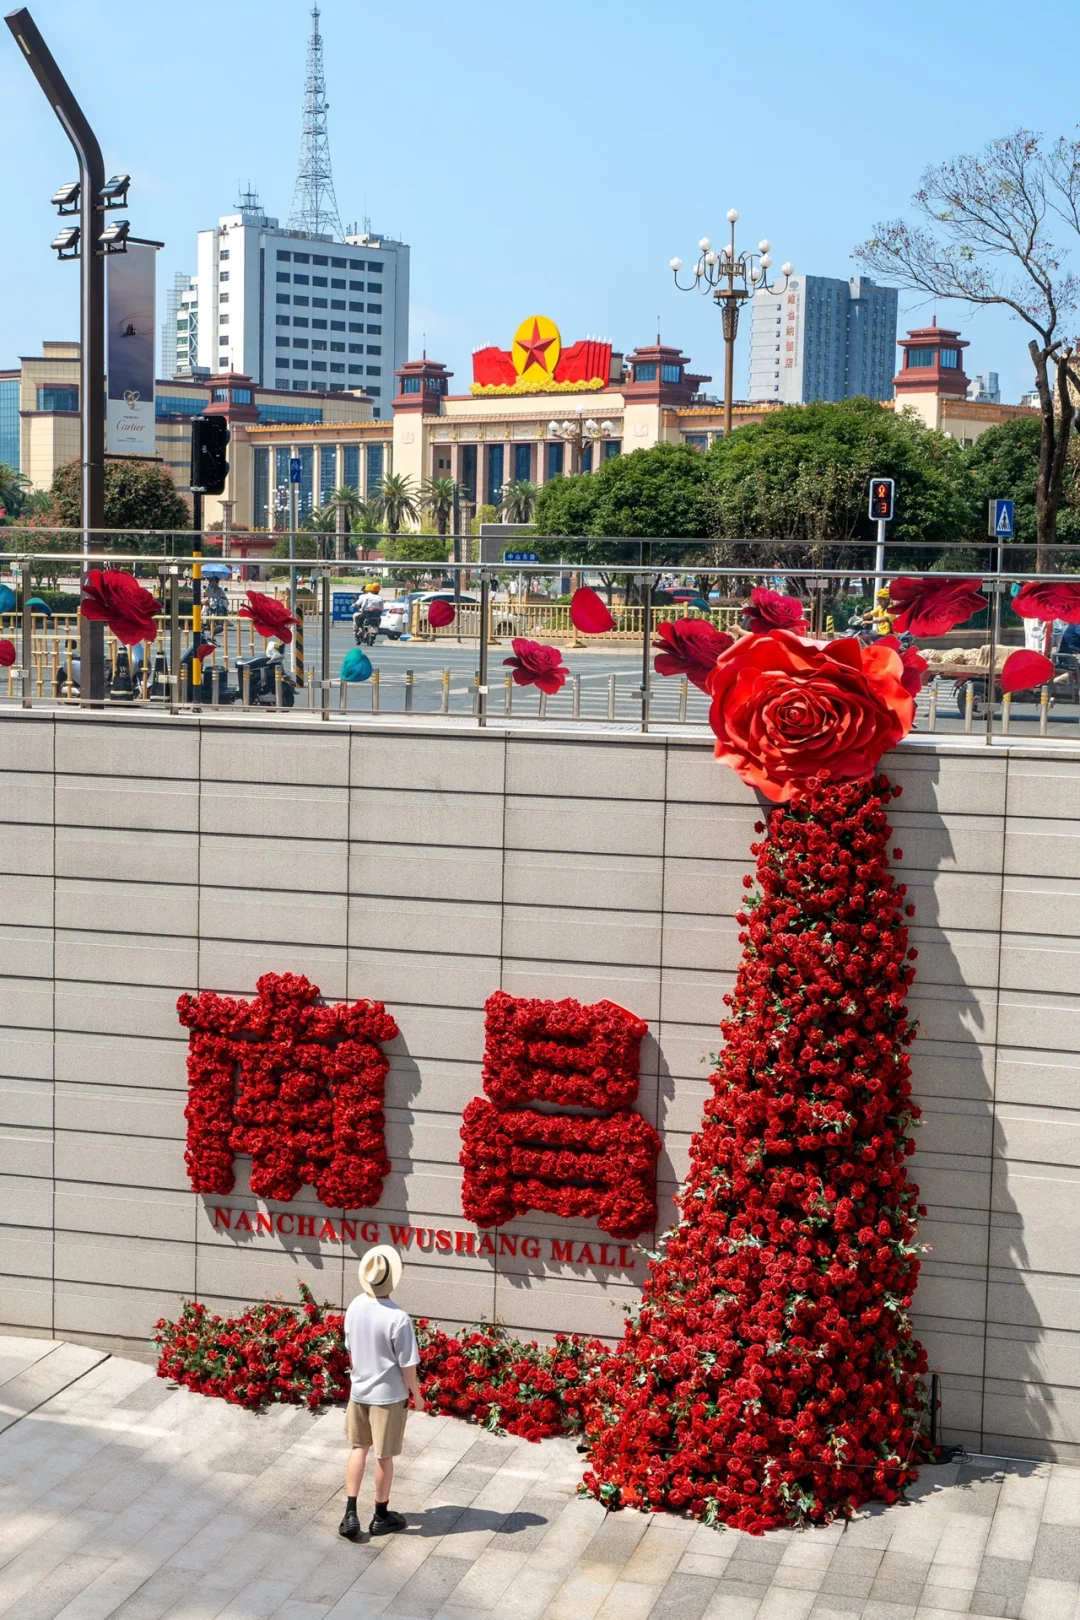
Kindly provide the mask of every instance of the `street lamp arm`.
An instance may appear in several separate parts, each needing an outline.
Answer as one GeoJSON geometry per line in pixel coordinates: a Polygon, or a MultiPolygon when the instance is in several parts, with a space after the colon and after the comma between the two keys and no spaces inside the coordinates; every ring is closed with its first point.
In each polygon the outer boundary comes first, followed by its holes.
{"type": "Polygon", "coordinates": [[[28,64],[69,138],[81,165],[95,180],[93,203],[100,206],[100,192],[105,183],[104,162],[97,138],[38,29],[28,9],[21,8],[5,16],[6,24],[26,57],[28,64]]]}

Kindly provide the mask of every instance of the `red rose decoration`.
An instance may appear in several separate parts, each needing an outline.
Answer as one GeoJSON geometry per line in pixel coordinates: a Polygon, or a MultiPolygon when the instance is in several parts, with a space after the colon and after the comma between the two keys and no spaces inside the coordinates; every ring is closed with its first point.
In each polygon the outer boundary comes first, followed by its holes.
{"type": "Polygon", "coordinates": [[[982,579],[899,577],[890,582],[891,602],[903,610],[894,618],[893,627],[899,633],[939,637],[987,606],[986,600],[980,594],[982,579]]]}
{"type": "Polygon", "coordinates": [[[570,621],[582,634],[597,634],[612,630],[615,626],[614,617],[594,589],[582,587],[574,592],[570,606],[570,621]]]}
{"type": "Polygon", "coordinates": [[[561,662],[561,650],[523,638],[513,638],[512,643],[515,656],[504,660],[505,665],[512,667],[514,683],[521,686],[535,686],[549,695],[558,693],[570,672],[561,662]]]}
{"type": "Polygon", "coordinates": [[[784,629],[803,634],[807,628],[803,604],[796,599],[762,587],[755,587],[751,592],[751,605],[744,613],[749,630],[754,633],[767,633],[775,629],[784,629]]]}
{"type": "Polygon", "coordinates": [[[293,638],[290,626],[298,621],[290,614],[286,605],[264,594],[249,590],[247,594],[247,605],[239,609],[239,616],[248,618],[253,622],[256,632],[265,638],[275,637],[285,644],[290,644],[293,638]]]}
{"type": "Polygon", "coordinates": [[[1001,671],[1000,684],[1003,693],[1011,693],[1020,690],[1036,689],[1053,678],[1055,671],[1052,660],[1033,650],[1019,649],[1008,656],[1001,671]]]}
{"type": "Polygon", "coordinates": [[[1021,617],[1030,617],[1045,621],[1059,620],[1068,623],[1080,623],[1080,585],[1063,582],[1033,582],[1024,585],[1012,601],[1013,610],[1021,617]]]}
{"type": "Polygon", "coordinates": [[[157,636],[156,615],[159,603],[130,574],[117,570],[95,570],[90,570],[84,583],[81,610],[83,617],[89,620],[105,622],[118,640],[128,646],[152,640],[157,636]]]}
{"type": "Polygon", "coordinates": [[[706,682],[713,699],[709,722],[717,736],[716,757],[732,766],[743,779],[778,803],[790,799],[795,789],[814,775],[839,780],[871,776],[883,754],[908,734],[914,718],[915,702],[903,683],[903,666],[896,648],[879,644],[864,648],[854,637],[823,644],[780,630],[742,638],[723,654],[706,682]]]}
{"type": "Polygon", "coordinates": [[[428,613],[428,621],[431,628],[435,629],[449,625],[454,621],[456,614],[454,604],[442,599],[436,599],[430,603],[428,613]]]}
{"type": "Polygon", "coordinates": [[[903,667],[901,681],[905,689],[913,698],[917,697],[925,682],[925,676],[929,666],[927,661],[914,645],[902,650],[896,636],[890,635],[880,638],[879,645],[885,645],[895,648],[899,654],[903,667]]]}
{"type": "Polygon", "coordinates": [[[733,637],[718,630],[706,620],[683,619],[659,624],[657,628],[658,639],[652,644],[658,655],[653,662],[656,673],[665,677],[686,675],[692,683],[703,690],[719,655],[733,644],[733,637]]]}
{"type": "Polygon", "coordinates": [[[16,649],[12,641],[6,638],[0,640],[0,667],[9,667],[15,664],[17,656],[16,649]]]}

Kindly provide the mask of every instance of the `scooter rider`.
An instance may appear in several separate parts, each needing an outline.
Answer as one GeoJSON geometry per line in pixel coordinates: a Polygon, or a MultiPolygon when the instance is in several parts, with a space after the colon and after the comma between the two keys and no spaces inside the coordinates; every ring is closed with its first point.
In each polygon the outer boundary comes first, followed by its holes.
{"type": "Polygon", "coordinates": [[[379,629],[385,605],[378,581],[366,586],[353,616],[354,632],[355,638],[359,643],[363,630],[372,633],[372,643],[379,629]]]}

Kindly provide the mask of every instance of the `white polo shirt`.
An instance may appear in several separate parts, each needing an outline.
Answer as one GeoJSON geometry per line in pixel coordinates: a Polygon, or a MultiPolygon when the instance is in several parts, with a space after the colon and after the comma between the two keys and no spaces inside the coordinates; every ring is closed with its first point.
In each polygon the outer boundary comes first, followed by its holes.
{"type": "Polygon", "coordinates": [[[351,1363],[351,1400],[358,1405],[389,1405],[405,1400],[408,1392],[401,1368],[418,1366],[420,1359],[412,1318],[389,1298],[376,1299],[363,1292],[350,1303],[345,1315],[344,1336],[351,1363]]]}

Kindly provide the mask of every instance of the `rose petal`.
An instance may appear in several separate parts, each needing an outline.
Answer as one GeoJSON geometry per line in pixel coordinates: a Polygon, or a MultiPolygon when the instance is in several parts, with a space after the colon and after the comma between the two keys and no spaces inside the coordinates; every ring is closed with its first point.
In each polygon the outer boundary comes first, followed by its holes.
{"type": "Polygon", "coordinates": [[[615,621],[608,608],[596,592],[588,587],[581,587],[573,593],[570,606],[570,621],[582,634],[598,634],[614,629],[615,621]]]}
{"type": "Polygon", "coordinates": [[[1001,671],[1000,684],[1003,693],[1037,688],[1053,678],[1054,666],[1050,659],[1031,649],[1018,649],[1008,656],[1001,671]]]}
{"type": "Polygon", "coordinates": [[[445,627],[454,621],[456,614],[455,606],[450,602],[443,599],[436,599],[429,604],[428,619],[429,625],[433,628],[445,627]]]}
{"type": "Polygon", "coordinates": [[[0,667],[9,667],[15,664],[17,657],[15,645],[10,639],[0,639],[0,667]]]}

